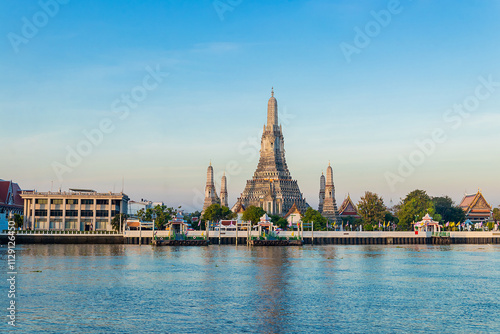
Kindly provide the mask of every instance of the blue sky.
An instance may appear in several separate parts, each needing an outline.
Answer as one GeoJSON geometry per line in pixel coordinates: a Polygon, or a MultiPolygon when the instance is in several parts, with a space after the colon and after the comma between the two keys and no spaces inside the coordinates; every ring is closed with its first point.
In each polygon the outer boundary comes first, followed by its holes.
{"type": "Polygon", "coordinates": [[[382,195],[386,204],[395,203],[413,189],[423,189],[433,196],[448,195],[459,202],[465,191],[471,193],[480,188],[492,206],[500,205],[499,151],[500,97],[499,45],[498,41],[500,2],[496,1],[196,1],[66,1],[6,1],[0,3],[0,101],[2,160],[0,178],[16,180],[23,189],[51,190],[83,186],[101,191],[121,191],[123,179],[125,192],[135,199],[145,198],[191,209],[200,209],[208,164],[211,159],[217,178],[226,170],[230,205],[234,202],[255,170],[270,88],[274,86],[284,134],[287,164],[310,205],[317,207],[320,175],[332,161],[338,203],[349,193],[356,202],[366,189],[382,195]],[[71,166],[66,162],[68,152],[79,148],[86,154],[71,166]],[[91,144],[85,134],[99,128],[103,121],[105,132],[91,144]],[[341,45],[356,47],[358,52],[345,57],[341,45]],[[121,98],[134,92],[138,98],[127,105],[121,98]],[[368,41],[356,44],[357,30],[368,36],[368,41]],[[453,106],[467,104],[467,109],[460,114],[453,106]],[[157,81],[149,77],[153,71],[162,73],[157,81]],[[432,137],[436,128],[441,130],[438,142],[432,137]],[[401,161],[412,161],[405,171],[401,161]],[[427,143],[423,150],[416,142],[427,143]],[[145,91],[144,79],[151,87],[145,91]],[[33,25],[36,33],[25,26],[33,25]]]}

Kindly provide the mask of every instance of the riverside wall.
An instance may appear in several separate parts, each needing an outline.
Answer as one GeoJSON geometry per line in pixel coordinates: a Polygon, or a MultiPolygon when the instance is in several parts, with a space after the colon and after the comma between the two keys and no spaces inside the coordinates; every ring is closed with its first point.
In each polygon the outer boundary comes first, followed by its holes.
{"type": "MultiPolygon", "coordinates": [[[[428,232],[421,232],[417,234],[413,232],[378,232],[322,231],[305,231],[299,235],[297,232],[283,231],[278,236],[293,238],[302,237],[304,244],[325,245],[401,245],[424,244],[500,244],[500,231],[478,232],[449,232],[449,237],[437,237],[428,232]]],[[[16,243],[21,244],[137,244],[149,245],[153,238],[153,233],[150,229],[146,231],[127,231],[123,234],[68,234],[32,233],[26,234],[22,233],[16,234],[16,243]]],[[[209,231],[209,239],[211,244],[232,245],[247,245],[247,231],[240,231],[237,236],[235,231],[224,231],[219,235],[219,231],[209,231]]],[[[196,237],[206,237],[205,231],[189,231],[187,236],[196,237]]],[[[169,231],[155,231],[157,238],[168,238],[169,231]]],[[[5,245],[8,241],[8,235],[0,233],[0,244],[5,245]]],[[[259,232],[253,231],[251,236],[257,237],[259,232]]]]}

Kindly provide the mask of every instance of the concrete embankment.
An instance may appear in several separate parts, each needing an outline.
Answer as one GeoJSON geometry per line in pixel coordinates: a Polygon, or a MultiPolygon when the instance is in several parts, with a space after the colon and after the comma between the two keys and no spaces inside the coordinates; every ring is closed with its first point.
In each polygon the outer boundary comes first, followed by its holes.
{"type": "MultiPolygon", "coordinates": [[[[55,235],[33,234],[18,234],[15,238],[16,244],[124,244],[124,239],[122,235],[94,235],[86,234],[64,235],[55,235]]],[[[0,235],[0,244],[7,244],[8,240],[8,235],[0,235]]]]}
{"type": "MultiPolygon", "coordinates": [[[[304,231],[302,235],[304,244],[327,245],[380,245],[445,244],[500,244],[500,232],[451,232],[443,236],[433,236],[431,232],[416,234],[412,232],[364,232],[330,231],[304,231]]],[[[138,244],[149,245],[153,239],[153,231],[126,231],[125,235],[119,234],[46,234],[40,233],[16,234],[16,244],[138,244]]],[[[237,239],[234,231],[223,232],[219,237],[218,231],[211,231],[209,239],[211,245],[247,245],[247,234],[239,231],[237,239]]],[[[279,237],[297,237],[296,232],[281,231],[279,237]]],[[[188,237],[204,237],[204,231],[190,231],[188,237]]],[[[168,239],[168,231],[155,231],[157,238],[168,239]]],[[[0,244],[7,244],[9,237],[5,234],[0,234],[0,244]]],[[[253,232],[252,236],[257,237],[258,233],[253,232]]]]}

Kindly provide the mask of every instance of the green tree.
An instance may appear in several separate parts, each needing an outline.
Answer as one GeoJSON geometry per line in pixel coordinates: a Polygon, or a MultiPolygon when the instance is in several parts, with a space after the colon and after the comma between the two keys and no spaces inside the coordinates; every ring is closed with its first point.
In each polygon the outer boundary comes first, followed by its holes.
{"type": "Polygon", "coordinates": [[[387,211],[384,218],[385,222],[389,222],[393,223],[398,224],[399,220],[397,217],[398,216],[393,215],[391,212],[387,211]]]}
{"type": "Polygon", "coordinates": [[[499,220],[500,222],[500,209],[498,208],[494,208],[493,211],[493,219],[496,224],[499,220]]]}
{"type": "Polygon", "coordinates": [[[383,222],[387,211],[386,205],[385,207],[382,197],[380,197],[375,193],[370,192],[366,191],[364,196],[362,196],[358,204],[358,212],[363,219],[367,223],[376,223],[383,222]]]}
{"type": "Polygon", "coordinates": [[[424,190],[414,190],[407,195],[401,202],[400,209],[397,215],[399,220],[398,227],[404,230],[410,230],[412,222],[421,220],[424,215],[430,210],[434,210],[434,205],[431,199],[424,190]]]}
{"type": "Polygon", "coordinates": [[[114,230],[116,231],[120,231],[120,227],[122,226],[125,227],[126,225],[126,221],[128,217],[128,215],[126,214],[120,213],[117,215],[115,215],[111,221],[111,225],[114,230]]]}
{"type": "Polygon", "coordinates": [[[440,197],[432,197],[432,201],[434,205],[435,210],[434,215],[434,220],[448,222],[463,222],[465,219],[465,213],[462,208],[454,205],[453,201],[450,197],[446,196],[440,197]],[[438,219],[440,215],[441,219],[438,219]]]}
{"type": "Polygon", "coordinates": [[[152,221],[152,216],[153,210],[150,208],[146,208],[148,209],[141,208],[143,209],[138,210],[136,214],[138,219],[141,221],[152,221]]]}
{"type": "Polygon", "coordinates": [[[189,224],[190,224],[193,229],[197,229],[199,228],[198,224],[202,225],[201,224],[200,222],[201,218],[201,212],[199,211],[195,211],[195,212],[190,214],[189,216],[185,218],[189,224]],[[193,218],[198,218],[198,221],[193,221],[193,218]]]}
{"type": "Polygon", "coordinates": [[[164,205],[157,205],[152,209],[151,213],[151,217],[152,219],[154,215],[155,227],[157,229],[164,229],[164,228],[168,221],[172,219],[172,217],[174,217],[176,213],[176,209],[172,207],[168,207],[164,205]]]}
{"type": "Polygon", "coordinates": [[[271,220],[274,225],[279,227],[283,229],[286,229],[288,225],[288,221],[283,217],[278,216],[280,215],[270,215],[271,220]]]}
{"type": "Polygon", "coordinates": [[[16,213],[17,214],[14,214],[13,220],[15,224],[15,228],[19,228],[22,227],[23,223],[23,216],[20,215],[16,213]]]}
{"type": "Polygon", "coordinates": [[[232,219],[236,216],[228,207],[222,206],[216,203],[209,206],[204,212],[203,216],[203,220],[216,222],[222,220],[232,219]]]}
{"type": "Polygon", "coordinates": [[[324,217],[316,210],[310,207],[309,206],[301,219],[303,223],[310,223],[312,222],[314,226],[314,230],[326,230],[328,219],[324,217]]]}
{"type": "Polygon", "coordinates": [[[260,219],[265,213],[265,211],[260,207],[252,206],[248,206],[250,207],[247,207],[242,216],[242,220],[244,221],[251,222],[253,226],[254,225],[258,223],[260,219]]]}

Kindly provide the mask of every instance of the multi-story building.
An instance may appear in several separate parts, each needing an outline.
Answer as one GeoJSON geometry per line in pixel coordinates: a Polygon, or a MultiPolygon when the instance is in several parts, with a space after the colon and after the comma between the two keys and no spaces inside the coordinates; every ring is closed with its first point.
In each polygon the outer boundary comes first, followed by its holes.
{"type": "Polygon", "coordinates": [[[93,190],[79,189],[70,189],[70,192],[49,192],[23,191],[21,195],[24,201],[24,229],[45,230],[69,230],[82,231],[103,230],[112,231],[111,221],[117,215],[121,213],[127,214],[129,197],[123,193],[99,193],[93,190]]]}

